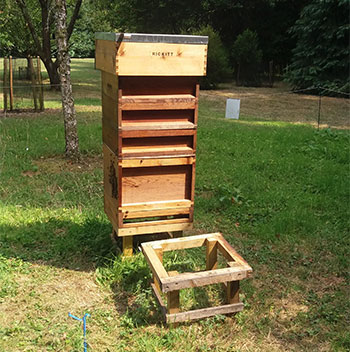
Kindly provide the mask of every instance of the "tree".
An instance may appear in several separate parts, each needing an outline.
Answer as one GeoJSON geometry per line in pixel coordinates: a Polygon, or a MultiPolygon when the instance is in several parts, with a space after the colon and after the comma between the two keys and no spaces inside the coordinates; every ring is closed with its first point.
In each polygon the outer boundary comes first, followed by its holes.
{"type": "Polygon", "coordinates": [[[262,51],[258,47],[258,40],[257,33],[250,30],[246,29],[243,33],[239,35],[234,43],[232,51],[233,51],[233,57],[235,61],[237,69],[236,72],[236,81],[237,85],[241,85],[254,86],[259,85],[260,81],[259,76],[259,72],[262,56],[262,51]]]}
{"type": "MultiPolygon", "coordinates": [[[[48,73],[51,84],[58,86],[59,80],[57,69],[59,61],[53,59],[53,53],[54,49],[52,40],[54,28],[54,22],[55,6],[52,0],[15,0],[16,3],[21,12],[24,22],[33,44],[33,54],[40,56],[48,73]]],[[[67,41],[70,38],[83,0],[72,0],[72,5],[73,9],[70,21],[67,27],[67,41]]]]}
{"type": "Polygon", "coordinates": [[[79,159],[79,144],[77,132],[77,126],[73,95],[72,90],[70,71],[70,58],[68,50],[68,43],[69,35],[67,25],[67,17],[66,0],[55,0],[56,20],[56,36],[58,51],[59,73],[62,97],[62,104],[64,119],[65,133],[66,149],[65,153],[67,158],[75,159],[79,159]]]}
{"type": "Polygon", "coordinates": [[[292,29],[293,34],[297,40],[297,44],[293,52],[292,62],[290,66],[290,70],[287,77],[288,81],[296,88],[300,89],[320,86],[345,92],[349,91],[349,54],[348,50],[349,40],[349,4],[348,0],[314,0],[303,9],[299,18],[292,29]]]}
{"type": "Polygon", "coordinates": [[[201,79],[201,88],[206,89],[213,89],[217,87],[217,84],[226,80],[231,76],[231,71],[229,67],[227,53],[223,45],[220,37],[218,33],[214,31],[212,27],[207,26],[202,28],[198,31],[194,32],[195,35],[205,35],[209,37],[208,49],[207,62],[207,75],[201,79]]]}

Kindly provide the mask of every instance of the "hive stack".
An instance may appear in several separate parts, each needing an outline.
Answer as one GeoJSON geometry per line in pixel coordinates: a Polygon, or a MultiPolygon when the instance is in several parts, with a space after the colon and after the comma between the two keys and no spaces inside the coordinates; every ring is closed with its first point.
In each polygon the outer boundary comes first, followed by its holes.
{"type": "Polygon", "coordinates": [[[132,254],[132,236],[137,235],[181,231],[192,228],[193,217],[196,147],[196,138],[198,111],[199,77],[206,74],[207,46],[208,38],[200,36],[102,33],[96,33],[96,68],[102,70],[102,125],[104,164],[104,207],[116,234],[123,237],[123,248],[125,256],[132,254]]]}

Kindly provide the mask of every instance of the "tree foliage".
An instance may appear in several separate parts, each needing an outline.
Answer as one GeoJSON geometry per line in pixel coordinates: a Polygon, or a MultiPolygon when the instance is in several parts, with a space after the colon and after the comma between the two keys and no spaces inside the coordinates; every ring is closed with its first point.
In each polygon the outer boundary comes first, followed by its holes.
{"type": "Polygon", "coordinates": [[[198,35],[204,35],[209,36],[208,52],[207,57],[207,75],[201,79],[201,88],[206,89],[211,89],[216,87],[218,83],[222,82],[230,76],[231,72],[228,61],[227,53],[217,32],[212,29],[214,28],[207,26],[202,28],[198,31],[193,34],[198,35]]]}
{"type": "Polygon", "coordinates": [[[239,35],[234,43],[232,51],[232,55],[236,64],[237,69],[236,75],[236,79],[237,85],[255,86],[260,84],[259,73],[260,65],[262,57],[262,52],[258,46],[258,38],[257,33],[250,30],[246,29],[243,33],[239,35]]]}
{"type": "Polygon", "coordinates": [[[292,62],[290,66],[290,70],[287,77],[294,87],[299,88],[317,87],[320,86],[343,91],[349,91],[349,4],[348,0],[324,0],[322,1],[314,0],[304,8],[292,31],[297,40],[297,44],[293,52],[292,62]]]}

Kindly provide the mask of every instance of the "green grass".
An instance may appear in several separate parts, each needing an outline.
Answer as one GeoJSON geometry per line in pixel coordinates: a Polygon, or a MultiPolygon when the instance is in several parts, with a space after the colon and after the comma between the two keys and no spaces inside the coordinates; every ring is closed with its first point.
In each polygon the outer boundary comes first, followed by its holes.
{"type": "MultiPolygon", "coordinates": [[[[242,298],[246,309],[234,317],[219,316],[193,323],[170,327],[160,325],[160,316],[149,286],[151,273],[140,252],[131,259],[123,261],[110,239],[111,227],[103,211],[101,120],[99,73],[92,70],[93,60],[73,60],[73,75],[81,151],[83,155],[82,163],[74,165],[63,159],[64,135],[58,92],[48,92],[46,106],[56,109],[39,114],[0,117],[0,351],[77,351],[82,349],[82,331],[78,322],[67,318],[68,311],[80,317],[88,311],[88,342],[93,351],[284,351],[349,350],[350,299],[349,182],[349,130],[317,129],[310,126],[277,119],[275,110],[273,120],[245,114],[239,121],[228,121],[223,118],[223,106],[206,95],[200,102],[196,181],[195,226],[193,233],[221,231],[255,270],[253,278],[242,282],[242,298]]],[[[195,270],[203,265],[202,251],[198,249],[166,254],[165,264],[168,270],[195,270]]],[[[219,287],[207,289],[185,290],[180,294],[183,305],[187,309],[218,303],[221,299],[219,287]]]]}

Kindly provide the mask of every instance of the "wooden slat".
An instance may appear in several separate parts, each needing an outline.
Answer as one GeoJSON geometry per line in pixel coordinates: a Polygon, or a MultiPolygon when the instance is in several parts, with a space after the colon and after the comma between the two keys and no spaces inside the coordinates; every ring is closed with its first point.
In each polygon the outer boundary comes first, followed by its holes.
{"type": "Polygon", "coordinates": [[[128,237],[123,237],[123,256],[126,257],[131,257],[133,253],[133,236],[126,236],[128,237]]]}
{"type": "MultiPolygon", "coordinates": [[[[167,129],[169,128],[163,129],[164,128],[158,129],[135,129],[137,130],[132,129],[130,130],[122,128],[119,132],[123,138],[128,138],[151,137],[156,137],[179,136],[192,136],[196,134],[196,126],[192,124],[192,128],[190,129],[173,129],[175,128],[167,129]]],[[[166,126],[164,127],[168,127],[170,126],[166,126]]]]}
{"type": "Polygon", "coordinates": [[[164,251],[179,250],[192,248],[199,247],[205,245],[207,239],[213,237],[220,233],[215,233],[213,234],[208,234],[198,235],[186,237],[169,239],[163,240],[153,241],[150,243],[145,243],[145,245],[152,246],[162,246],[163,250],[164,251]]]}
{"type": "Polygon", "coordinates": [[[129,212],[127,211],[123,213],[123,219],[133,219],[142,218],[153,217],[166,216],[170,216],[181,215],[188,216],[189,213],[191,208],[177,208],[175,209],[164,209],[144,211],[133,212],[129,212]]]}
{"type": "Polygon", "coordinates": [[[120,107],[124,110],[157,110],[178,109],[195,109],[196,105],[196,99],[193,95],[187,94],[175,94],[173,95],[135,95],[123,96],[120,102],[120,107]]]}
{"type": "Polygon", "coordinates": [[[192,147],[182,146],[146,146],[142,147],[122,147],[122,156],[129,157],[134,157],[147,155],[148,156],[159,156],[182,155],[188,155],[190,156],[194,154],[192,147]]]}
{"type": "Polygon", "coordinates": [[[124,159],[119,161],[119,163],[122,167],[126,168],[139,167],[165,166],[184,165],[188,165],[192,164],[195,160],[195,158],[193,157],[185,157],[179,158],[173,157],[175,158],[168,158],[148,159],[144,158],[136,159],[124,159]]]}
{"type": "Polygon", "coordinates": [[[168,323],[185,322],[183,321],[194,320],[204,318],[220,314],[228,314],[242,311],[244,307],[243,303],[234,303],[236,304],[231,304],[214,307],[199,309],[185,312],[181,312],[176,314],[166,314],[166,322],[168,323]]]}
{"type": "Polygon", "coordinates": [[[164,321],[167,313],[167,308],[162,299],[160,292],[154,283],[151,283],[151,286],[156,299],[157,300],[161,310],[162,315],[164,319],[164,321]]]}
{"type": "Polygon", "coordinates": [[[158,256],[153,249],[141,245],[141,247],[144,255],[147,261],[148,262],[153,274],[160,284],[161,284],[161,280],[167,277],[168,277],[168,275],[163,266],[158,256]]]}
{"type": "Polygon", "coordinates": [[[236,251],[224,238],[220,233],[220,235],[218,239],[218,248],[225,258],[229,261],[234,261],[238,263],[248,271],[252,271],[252,269],[248,264],[236,251]]]}
{"type": "Polygon", "coordinates": [[[214,238],[210,238],[206,239],[206,270],[212,270],[217,268],[217,263],[218,265],[217,258],[217,240],[214,238]]]}
{"type": "Polygon", "coordinates": [[[237,268],[225,268],[207,271],[190,273],[184,273],[179,275],[175,277],[167,278],[162,281],[162,291],[165,292],[187,288],[191,288],[206,285],[231,281],[235,281],[243,279],[248,277],[248,271],[239,267],[237,268]]]}
{"type": "Polygon", "coordinates": [[[179,231],[188,230],[192,229],[194,223],[190,222],[182,222],[184,223],[166,224],[162,224],[160,223],[156,225],[150,226],[143,226],[144,222],[139,225],[135,227],[125,228],[119,228],[117,231],[118,236],[124,236],[149,234],[153,234],[171,231],[179,231]]]}
{"type": "Polygon", "coordinates": [[[148,226],[152,226],[172,224],[183,223],[187,223],[190,221],[186,218],[180,218],[176,219],[169,219],[163,220],[149,221],[139,222],[127,223],[123,225],[123,228],[135,227],[142,226],[146,227],[148,226]]]}
{"type": "Polygon", "coordinates": [[[119,208],[120,211],[137,211],[155,209],[164,209],[175,208],[188,207],[193,205],[193,203],[189,200],[183,199],[179,199],[181,200],[165,201],[146,202],[138,203],[134,203],[124,204],[120,207],[119,208]]]}
{"type": "MultiPolygon", "coordinates": [[[[152,136],[155,135],[159,136],[161,130],[184,130],[189,129],[191,130],[197,127],[191,122],[183,122],[173,121],[161,122],[163,121],[156,122],[124,121],[122,123],[122,131],[143,131],[141,130],[150,131],[156,131],[158,132],[153,132],[152,136]]],[[[174,132],[171,134],[168,131],[168,135],[169,135],[174,135],[174,132]]],[[[189,135],[194,133],[188,133],[189,135]]],[[[124,135],[125,137],[125,132],[124,135]]]]}

